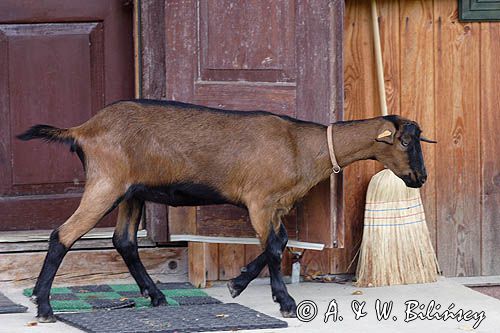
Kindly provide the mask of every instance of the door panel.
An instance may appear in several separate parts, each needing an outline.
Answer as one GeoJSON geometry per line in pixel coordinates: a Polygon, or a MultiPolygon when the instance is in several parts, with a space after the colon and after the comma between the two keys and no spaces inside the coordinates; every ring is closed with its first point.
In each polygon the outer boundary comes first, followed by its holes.
{"type": "MultiPolygon", "coordinates": [[[[159,3],[142,5],[142,46],[146,56],[142,61],[144,97],[170,99],[189,102],[226,109],[241,110],[262,110],[327,124],[341,118],[342,102],[342,36],[343,2],[318,0],[304,1],[286,1],[172,0],[159,3]],[[151,75],[156,71],[165,71],[163,82],[161,77],[151,75]],[[153,54],[145,50],[154,49],[159,50],[153,54]]],[[[320,184],[286,220],[287,228],[292,238],[323,243],[329,246],[339,244],[336,232],[342,221],[341,211],[337,206],[341,181],[334,177],[332,182],[320,184]]],[[[255,237],[245,210],[229,206],[209,206],[193,208],[169,208],[169,230],[173,233],[192,233],[207,236],[255,237]]]]}
{"type": "Polygon", "coordinates": [[[295,85],[264,85],[261,83],[255,85],[245,82],[241,83],[237,82],[222,83],[218,83],[207,81],[195,82],[194,89],[194,93],[191,101],[201,104],[214,107],[236,110],[265,110],[284,115],[295,116],[295,85]]]}
{"type": "MultiPolygon", "coordinates": [[[[41,119],[46,120],[48,124],[57,124],[67,127],[82,123],[91,117],[92,105],[102,105],[102,92],[93,87],[92,82],[103,81],[102,23],[78,23],[70,24],[60,23],[51,24],[0,25],[0,33],[4,34],[3,51],[8,53],[8,93],[10,101],[11,129],[13,134],[21,133],[41,119]],[[90,67],[101,64],[93,72],[90,67]]],[[[56,145],[48,145],[41,141],[26,143],[19,140],[12,140],[12,185],[83,182],[84,175],[80,162],[71,157],[68,150],[56,145]],[[57,170],[57,172],[46,172],[46,170],[57,170]]]]}
{"type": "Polygon", "coordinates": [[[200,77],[202,81],[232,81],[239,80],[265,82],[293,82],[295,77],[295,63],[294,51],[295,47],[294,28],[295,15],[294,10],[294,2],[277,0],[269,1],[249,1],[231,2],[219,0],[215,1],[199,1],[199,41],[200,77]]]}
{"type": "Polygon", "coordinates": [[[78,205],[85,180],[83,169],[77,157],[69,152],[69,147],[37,141],[23,142],[14,137],[34,124],[49,124],[59,127],[70,127],[82,124],[106,104],[114,101],[133,97],[133,61],[131,27],[131,7],[124,8],[121,1],[91,1],[87,2],[69,1],[47,1],[37,4],[14,1],[3,1],[0,8],[0,116],[4,121],[0,122],[0,214],[2,218],[0,230],[46,229],[58,226],[68,218],[78,205]]]}

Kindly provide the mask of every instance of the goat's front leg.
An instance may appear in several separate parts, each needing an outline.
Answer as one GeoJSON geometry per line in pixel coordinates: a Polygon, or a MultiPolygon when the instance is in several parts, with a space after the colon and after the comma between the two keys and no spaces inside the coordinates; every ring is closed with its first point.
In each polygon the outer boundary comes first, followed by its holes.
{"type": "MultiPolygon", "coordinates": [[[[267,255],[265,251],[256,258],[242,269],[241,274],[237,277],[230,280],[227,285],[233,298],[239,296],[246,288],[250,282],[257,278],[260,273],[264,268],[267,264],[267,255]]],[[[278,237],[281,241],[281,249],[282,253],[285,250],[287,242],[287,233],[285,227],[281,223],[279,232],[278,237]]]]}
{"type": "Polygon", "coordinates": [[[147,272],[140,259],[138,251],[137,240],[137,232],[141,216],[142,209],[144,202],[135,198],[124,201],[119,205],[119,209],[117,225],[113,237],[113,244],[122,257],[129,270],[139,287],[142,294],[151,298],[151,302],[153,306],[166,305],[166,299],[162,292],[157,287],[147,272]]]}
{"type": "Polygon", "coordinates": [[[115,189],[110,185],[100,183],[98,186],[88,182],[80,204],[78,208],[70,218],[63,224],[52,232],[46,257],[34,289],[32,299],[37,305],[38,312],[37,317],[39,322],[55,322],[56,320],[49,302],[50,290],[57,271],[64,257],[74,242],[94,227],[104,215],[112,209],[114,204],[118,200],[122,193],[117,193],[115,189]]]}
{"type": "MultiPolygon", "coordinates": [[[[281,274],[281,264],[283,251],[288,239],[285,227],[282,224],[276,211],[272,206],[264,207],[260,205],[249,205],[249,213],[252,225],[265,249],[264,252],[271,278],[271,285],[273,300],[280,304],[280,311],[284,317],[296,317],[296,304],[294,300],[288,293],[281,274]],[[274,231],[278,229],[278,234],[274,231]]],[[[257,269],[266,265],[262,263],[263,258],[259,256],[254,262],[254,271],[246,275],[243,279],[249,280],[256,275],[257,269]]],[[[231,283],[229,285],[231,290],[231,283]]]]}

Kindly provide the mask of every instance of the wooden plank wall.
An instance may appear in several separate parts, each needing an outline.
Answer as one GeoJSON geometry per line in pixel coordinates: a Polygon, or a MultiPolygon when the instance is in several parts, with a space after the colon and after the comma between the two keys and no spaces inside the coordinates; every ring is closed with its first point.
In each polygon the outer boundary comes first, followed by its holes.
{"type": "MultiPolygon", "coordinates": [[[[375,64],[373,54],[373,47],[367,47],[373,44],[373,36],[371,32],[370,7],[369,0],[357,3],[346,2],[345,36],[344,49],[344,120],[360,119],[377,116],[381,113],[376,107],[379,103],[376,87],[376,81],[375,64]]],[[[344,214],[346,230],[346,241],[345,245],[347,258],[346,262],[350,262],[355,257],[360,245],[363,225],[364,200],[368,183],[371,177],[377,170],[378,165],[373,161],[361,161],[350,166],[344,170],[344,214]]],[[[355,270],[355,264],[349,267],[351,272],[355,270]]],[[[393,99],[389,95],[387,99],[390,104],[393,99]]],[[[338,273],[342,273],[343,267],[339,267],[338,273]]]]}
{"type": "Polygon", "coordinates": [[[492,24],[481,24],[480,31],[481,49],[480,53],[481,59],[481,85],[480,94],[481,114],[480,119],[481,137],[481,186],[482,190],[481,195],[482,201],[481,212],[482,220],[481,239],[482,245],[481,268],[482,275],[500,275],[500,171],[500,141],[497,136],[500,122],[500,63],[499,59],[500,51],[500,23],[492,24]]]}
{"type": "MultiPolygon", "coordinates": [[[[422,192],[429,227],[442,270],[446,276],[464,276],[500,274],[500,196],[500,141],[497,133],[500,120],[500,23],[462,23],[458,21],[457,0],[412,1],[406,0],[394,1],[378,1],[385,72],[386,91],[390,113],[400,114],[419,121],[426,136],[438,139],[439,145],[425,145],[424,152],[429,179],[422,192]]],[[[373,49],[373,41],[371,36],[369,1],[346,0],[345,40],[345,119],[353,119],[370,117],[378,114],[378,98],[376,92],[373,49]]],[[[351,246],[347,259],[353,258],[361,238],[364,195],[370,178],[380,166],[372,162],[363,162],[345,169],[345,212],[351,246]]]]}

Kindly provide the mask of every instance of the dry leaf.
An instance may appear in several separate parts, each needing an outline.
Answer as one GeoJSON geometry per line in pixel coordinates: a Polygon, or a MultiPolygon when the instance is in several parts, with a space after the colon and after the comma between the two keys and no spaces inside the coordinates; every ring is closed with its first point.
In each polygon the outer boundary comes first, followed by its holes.
{"type": "Polygon", "coordinates": [[[223,314],[216,314],[216,317],[220,318],[224,318],[230,316],[226,314],[221,313],[223,314]]]}
{"type": "Polygon", "coordinates": [[[473,327],[472,327],[468,325],[464,325],[459,327],[460,330],[469,331],[474,331],[473,327]]]}
{"type": "Polygon", "coordinates": [[[321,275],[323,274],[319,271],[315,271],[310,274],[313,279],[317,278],[320,274],[321,275]]]}
{"type": "Polygon", "coordinates": [[[357,290],[353,292],[352,291],[352,295],[363,295],[363,292],[361,290],[357,290]]]}
{"type": "Polygon", "coordinates": [[[35,326],[39,325],[38,324],[38,322],[36,321],[31,321],[27,323],[26,322],[26,326],[30,327],[35,326]]]}

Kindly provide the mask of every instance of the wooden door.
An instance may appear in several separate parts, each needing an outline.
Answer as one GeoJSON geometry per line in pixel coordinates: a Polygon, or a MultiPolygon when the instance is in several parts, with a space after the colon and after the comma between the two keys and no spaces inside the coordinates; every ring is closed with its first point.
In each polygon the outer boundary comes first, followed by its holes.
{"type": "MultiPolygon", "coordinates": [[[[247,1],[209,0],[172,0],[168,1],[143,2],[141,7],[143,97],[177,100],[232,110],[263,110],[327,124],[341,118],[342,102],[342,39],[343,1],[314,0],[310,1],[253,0],[247,1]]],[[[169,208],[167,213],[161,211],[161,206],[150,211],[149,223],[155,232],[166,236],[164,223],[168,214],[170,232],[214,236],[255,237],[246,211],[232,206],[211,206],[191,208],[169,208]]],[[[320,184],[289,217],[286,223],[291,238],[333,246],[338,243],[341,212],[338,206],[341,182],[333,176],[332,181],[320,184]]],[[[159,241],[165,240],[154,236],[159,241]]]]}
{"type": "Polygon", "coordinates": [[[87,120],[107,103],[133,97],[133,82],[132,6],[121,0],[101,1],[53,0],[35,1],[5,0],[0,2],[0,215],[1,219],[0,230],[19,230],[52,228],[59,225],[73,213],[79,203],[85,177],[79,160],[69,152],[67,147],[53,144],[47,145],[40,141],[21,142],[14,137],[34,124],[49,124],[61,127],[75,126],[87,120]]]}

